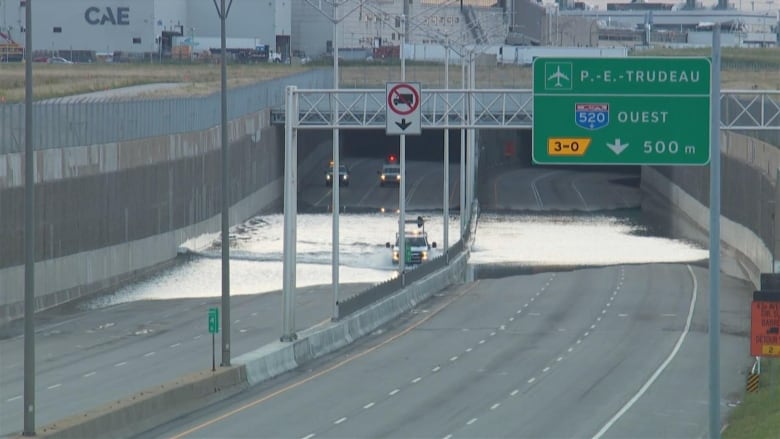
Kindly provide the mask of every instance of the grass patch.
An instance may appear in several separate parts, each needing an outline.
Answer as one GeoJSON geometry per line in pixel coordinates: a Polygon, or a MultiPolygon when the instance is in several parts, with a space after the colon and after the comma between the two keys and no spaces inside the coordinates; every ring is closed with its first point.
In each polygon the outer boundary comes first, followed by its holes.
{"type": "Polygon", "coordinates": [[[755,393],[746,393],[744,401],[732,411],[728,421],[728,426],[723,434],[723,439],[777,439],[780,435],[780,359],[771,360],[762,359],[762,372],[760,382],[759,391],[755,393]]]}
{"type": "MultiPolygon", "coordinates": [[[[137,63],[56,65],[37,63],[33,66],[34,99],[39,100],[151,83],[181,83],[182,87],[157,91],[146,97],[203,95],[218,92],[220,85],[220,68],[218,64],[196,63],[167,63],[159,64],[137,63]]],[[[721,83],[721,89],[780,90],[780,48],[723,48],[721,83]]],[[[373,88],[384,89],[386,82],[401,81],[400,61],[382,62],[350,62],[340,67],[340,83],[342,88],[373,88]]],[[[476,67],[477,88],[532,88],[532,72],[530,66],[498,65],[487,58],[481,58],[476,67]]],[[[332,68],[325,61],[305,66],[278,64],[230,64],[227,69],[229,87],[251,84],[295,73],[312,68],[332,68]]],[[[24,101],[24,63],[6,63],[0,69],[0,103],[15,103],[24,101]]],[[[440,63],[406,62],[406,80],[422,83],[423,87],[429,89],[446,88],[444,66],[440,63]]],[[[710,48],[697,49],[651,49],[633,52],[632,55],[653,56],[710,56],[710,48]]],[[[461,66],[456,64],[449,68],[449,88],[460,88],[462,83],[461,66]]]]}

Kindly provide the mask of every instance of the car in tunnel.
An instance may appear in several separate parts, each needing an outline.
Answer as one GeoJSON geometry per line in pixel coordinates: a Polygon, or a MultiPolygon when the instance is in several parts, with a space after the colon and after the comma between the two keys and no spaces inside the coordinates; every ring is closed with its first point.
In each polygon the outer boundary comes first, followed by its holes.
{"type": "MultiPolygon", "coordinates": [[[[350,178],[349,168],[343,164],[339,164],[339,186],[349,186],[350,178]]],[[[332,186],[333,182],[333,171],[334,165],[332,161],[331,161],[325,173],[325,186],[332,186]]]]}
{"type": "Polygon", "coordinates": [[[401,180],[400,165],[396,164],[384,164],[380,172],[378,170],[380,186],[383,187],[389,184],[399,185],[401,180]]]}

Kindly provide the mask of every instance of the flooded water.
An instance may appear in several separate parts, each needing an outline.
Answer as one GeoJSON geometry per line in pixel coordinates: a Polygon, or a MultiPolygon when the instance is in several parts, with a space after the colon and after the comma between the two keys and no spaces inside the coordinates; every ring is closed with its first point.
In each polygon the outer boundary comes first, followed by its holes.
{"type": "MultiPolygon", "coordinates": [[[[570,264],[597,265],[696,261],[708,258],[707,250],[687,242],[648,235],[647,229],[632,219],[603,215],[513,215],[483,214],[479,221],[470,260],[471,264],[525,264],[548,265],[570,264]]],[[[230,268],[231,295],[243,295],[274,291],[282,289],[283,233],[283,217],[280,213],[255,217],[234,229],[230,268]]],[[[339,275],[341,283],[379,283],[397,275],[385,243],[393,241],[397,230],[397,216],[377,214],[341,214],[340,219],[340,266],[339,275]]],[[[193,255],[184,262],[155,276],[122,288],[112,294],[96,299],[90,305],[98,307],[138,300],[216,297],[221,295],[221,251],[217,246],[204,250],[192,249],[193,255]]],[[[331,214],[300,214],[297,221],[297,267],[296,282],[298,287],[331,283],[332,219],[331,214]]],[[[438,248],[431,251],[433,258],[441,254],[443,243],[443,216],[427,217],[425,228],[429,235],[429,240],[437,243],[438,248]]],[[[453,215],[449,223],[450,245],[459,237],[459,218],[453,215]]]]}

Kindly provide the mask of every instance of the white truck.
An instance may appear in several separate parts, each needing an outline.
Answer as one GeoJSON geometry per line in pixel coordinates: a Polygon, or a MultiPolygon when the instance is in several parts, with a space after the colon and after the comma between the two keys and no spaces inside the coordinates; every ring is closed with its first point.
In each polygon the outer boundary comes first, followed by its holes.
{"type": "MultiPolygon", "coordinates": [[[[431,256],[431,249],[436,247],[436,242],[429,242],[427,233],[424,228],[424,220],[421,215],[414,220],[407,220],[406,224],[416,224],[417,228],[404,231],[404,241],[405,265],[417,265],[427,261],[431,256]]],[[[388,242],[384,245],[391,250],[391,258],[393,264],[399,264],[400,260],[399,235],[400,234],[396,233],[395,245],[388,242]]]]}

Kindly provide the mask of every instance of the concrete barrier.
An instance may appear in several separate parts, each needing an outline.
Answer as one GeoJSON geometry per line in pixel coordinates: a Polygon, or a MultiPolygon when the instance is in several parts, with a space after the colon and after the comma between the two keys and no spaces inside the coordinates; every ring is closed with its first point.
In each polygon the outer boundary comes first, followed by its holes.
{"type": "Polygon", "coordinates": [[[38,437],[51,439],[78,438],[119,438],[132,436],[171,420],[181,415],[203,407],[218,400],[226,398],[248,387],[246,368],[242,365],[225,368],[219,368],[215,371],[208,370],[187,375],[168,383],[154,387],[115,401],[93,410],[66,418],[42,427],[36,432],[38,437]]]}

